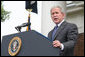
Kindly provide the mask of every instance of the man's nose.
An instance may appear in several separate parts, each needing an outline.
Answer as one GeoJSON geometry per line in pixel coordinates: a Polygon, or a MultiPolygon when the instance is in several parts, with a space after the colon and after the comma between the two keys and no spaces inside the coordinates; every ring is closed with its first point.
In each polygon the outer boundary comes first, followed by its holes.
{"type": "Polygon", "coordinates": [[[58,15],[56,14],[55,12],[54,17],[58,15]]]}

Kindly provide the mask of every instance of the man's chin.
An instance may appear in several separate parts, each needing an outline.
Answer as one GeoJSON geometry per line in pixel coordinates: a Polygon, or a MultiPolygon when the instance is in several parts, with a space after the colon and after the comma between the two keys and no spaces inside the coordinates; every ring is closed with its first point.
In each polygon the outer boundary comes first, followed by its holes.
{"type": "Polygon", "coordinates": [[[54,22],[55,24],[59,24],[59,22],[54,22]]]}

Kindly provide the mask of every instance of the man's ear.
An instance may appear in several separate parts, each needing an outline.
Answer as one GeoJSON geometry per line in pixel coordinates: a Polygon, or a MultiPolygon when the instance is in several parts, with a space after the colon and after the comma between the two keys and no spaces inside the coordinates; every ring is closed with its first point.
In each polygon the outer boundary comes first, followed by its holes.
{"type": "Polygon", "coordinates": [[[63,19],[65,17],[65,13],[62,12],[63,19]]]}

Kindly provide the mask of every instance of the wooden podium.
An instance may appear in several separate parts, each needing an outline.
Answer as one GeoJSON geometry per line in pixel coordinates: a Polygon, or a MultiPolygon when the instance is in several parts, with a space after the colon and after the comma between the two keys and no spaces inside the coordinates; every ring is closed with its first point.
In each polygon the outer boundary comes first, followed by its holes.
{"type": "Polygon", "coordinates": [[[30,30],[32,31],[18,33],[9,35],[3,36],[1,46],[1,56],[10,56],[10,54],[8,52],[8,47],[10,42],[12,38],[17,36],[17,37],[21,38],[21,42],[22,42],[20,51],[18,53],[16,56],[59,56],[60,52],[60,49],[58,48],[54,48],[52,45],[52,41],[48,38],[41,34],[33,30],[30,30]]]}

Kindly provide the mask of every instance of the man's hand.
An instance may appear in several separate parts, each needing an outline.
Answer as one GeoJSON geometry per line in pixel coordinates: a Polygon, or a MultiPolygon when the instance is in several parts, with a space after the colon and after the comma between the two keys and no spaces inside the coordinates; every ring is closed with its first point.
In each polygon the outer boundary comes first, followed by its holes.
{"type": "Polygon", "coordinates": [[[52,45],[53,43],[53,47],[60,47],[61,49],[61,45],[60,41],[56,40],[54,41],[53,41],[52,45]]]}

